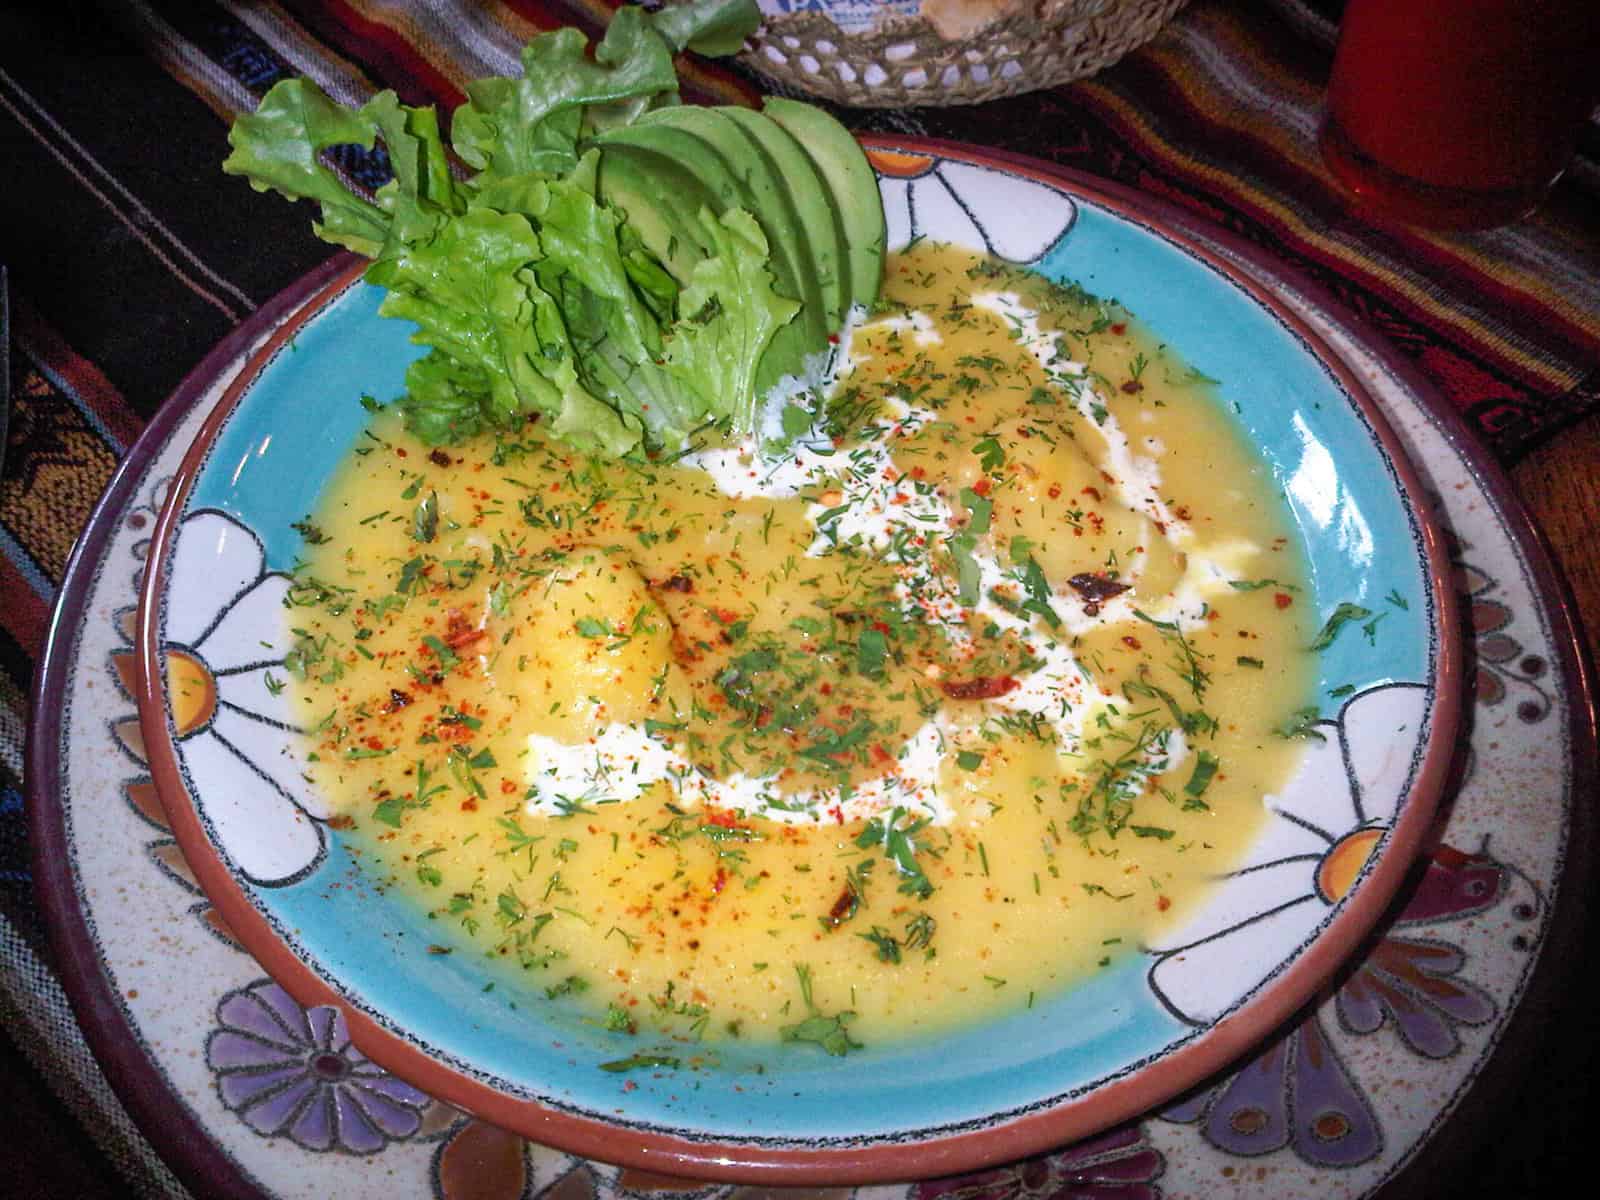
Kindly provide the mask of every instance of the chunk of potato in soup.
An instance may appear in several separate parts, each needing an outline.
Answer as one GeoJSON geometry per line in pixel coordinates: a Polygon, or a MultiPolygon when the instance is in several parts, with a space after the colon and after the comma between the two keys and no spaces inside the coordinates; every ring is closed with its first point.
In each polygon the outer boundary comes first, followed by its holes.
{"type": "Polygon", "coordinates": [[[886,305],[845,334],[827,387],[790,398],[761,444],[695,449],[668,463],[594,463],[527,432],[431,451],[382,412],[312,515],[289,666],[308,726],[309,768],[374,878],[407,891],[437,922],[437,953],[485,955],[540,1003],[571,1005],[618,1031],[818,1041],[824,1051],[934,1031],[1029,1003],[1107,966],[1192,909],[1215,877],[1238,861],[1299,750],[1275,731],[1308,699],[1310,605],[1298,545],[1270,473],[1240,437],[1211,386],[1114,305],[954,249],[923,246],[890,258],[886,305]]]}

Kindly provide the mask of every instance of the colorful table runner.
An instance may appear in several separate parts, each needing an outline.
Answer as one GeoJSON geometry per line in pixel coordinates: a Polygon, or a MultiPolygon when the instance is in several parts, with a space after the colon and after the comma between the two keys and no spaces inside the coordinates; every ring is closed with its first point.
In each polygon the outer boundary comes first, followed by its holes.
{"type": "MultiPolygon", "coordinates": [[[[20,775],[30,680],[70,548],[118,460],[186,372],[254,309],[328,256],[309,230],[310,209],[262,197],[219,171],[228,122],[284,76],[306,73],[337,97],[357,103],[384,86],[411,102],[459,103],[466,79],[515,71],[519,46],[537,31],[573,23],[595,35],[614,4],[604,0],[216,0],[132,0],[109,6],[62,0],[53,5],[0,5],[0,259],[10,270],[12,411],[0,495],[0,952],[9,968],[47,970],[51,958],[30,886],[20,775]]],[[[852,127],[973,142],[1043,158],[1157,195],[1213,221],[1312,278],[1375,328],[1416,365],[1506,463],[1600,404],[1600,125],[1587,128],[1576,161],[1539,214],[1510,228],[1467,236],[1375,228],[1354,216],[1315,153],[1314,135],[1336,29],[1338,3],[1282,0],[1251,4],[1196,0],[1153,41],[1094,79],[967,108],[840,112],[852,127]]],[[[690,63],[690,101],[753,103],[766,85],[742,67],[690,63]]],[[[352,152],[340,162],[356,185],[374,188],[388,175],[382,152],[352,152]]]]}

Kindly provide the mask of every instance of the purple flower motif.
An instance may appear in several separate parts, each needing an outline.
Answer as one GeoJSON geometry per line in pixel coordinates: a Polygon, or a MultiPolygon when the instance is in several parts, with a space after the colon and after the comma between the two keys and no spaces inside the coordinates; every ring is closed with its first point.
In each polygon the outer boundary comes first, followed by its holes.
{"type": "MultiPolygon", "coordinates": [[[[1391,1021],[1404,1045],[1422,1057],[1443,1059],[1461,1049],[1458,1026],[1483,1024],[1496,1014],[1491,996],[1457,975],[1466,962],[1461,948],[1437,938],[1398,935],[1396,931],[1464,919],[1486,911],[1504,899],[1508,868],[1488,857],[1441,846],[1434,850],[1413,881],[1406,904],[1334,992],[1334,1008],[1341,1026],[1352,1035],[1373,1034],[1391,1021]]],[[[1383,1131],[1361,1088],[1330,1043],[1315,1012],[1222,1083],[1190,1095],[1160,1113],[1164,1120],[1198,1125],[1204,1140],[1227,1153],[1253,1158],[1289,1146],[1301,1160],[1319,1167],[1348,1167],[1370,1160],[1383,1149],[1383,1131]]]]}
{"type": "Polygon", "coordinates": [[[1438,940],[1386,938],[1378,942],[1364,964],[1335,995],[1339,1022],[1352,1033],[1365,1034],[1375,1032],[1391,1019],[1403,1043],[1420,1056],[1437,1059],[1452,1056],[1461,1046],[1457,1025],[1482,1025],[1496,1014],[1496,1004],[1487,994],[1466,981],[1453,978],[1465,963],[1465,956],[1458,947],[1438,940]]]}
{"type": "Polygon", "coordinates": [[[1246,1065],[1220,1089],[1199,1093],[1163,1111],[1163,1119],[1186,1123],[1199,1122],[1203,1138],[1221,1151],[1252,1158],[1290,1146],[1299,1158],[1318,1167],[1349,1167],[1365,1162],[1382,1151],[1382,1130],[1361,1089],[1327,1039],[1315,1014],[1246,1065]]]}
{"type": "Polygon", "coordinates": [[[416,1133],[430,1098],[372,1063],[351,1044],[343,1013],[329,1006],[304,1009],[277,984],[265,979],[225,995],[217,1006],[218,1027],[208,1037],[205,1053],[223,1103],[257,1133],[270,1138],[287,1136],[305,1150],[371,1154],[416,1133]]]}
{"type": "Polygon", "coordinates": [[[1158,1200],[1162,1192],[1153,1183],[1165,1170],[1162,1155],[1149,1145],[1139,1124],[1125,1126],[1046,1155],[986,1171],[914,1184],[911,1200],[1158,1200]]]}

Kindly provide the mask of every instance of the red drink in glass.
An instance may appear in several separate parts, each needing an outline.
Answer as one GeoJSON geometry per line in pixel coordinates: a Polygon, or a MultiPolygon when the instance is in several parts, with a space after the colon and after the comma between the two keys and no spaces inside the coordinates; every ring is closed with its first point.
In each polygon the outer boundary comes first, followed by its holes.
{"type": "Polygon", "coordinates": [[[1600,0],[1350,0],[1344,13],[1319,143],[1327,164],[1363,208],[1378,215],[1440,228],[1482,228],[1513,221],[1534,209],[1564,168],[1584,120],[1600,98],[1600,0]]]}

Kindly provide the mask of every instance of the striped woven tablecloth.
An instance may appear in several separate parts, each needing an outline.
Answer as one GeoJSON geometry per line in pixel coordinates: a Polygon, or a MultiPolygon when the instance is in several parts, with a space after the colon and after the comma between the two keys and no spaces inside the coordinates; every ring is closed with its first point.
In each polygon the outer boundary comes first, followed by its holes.
{"type": "MultiPolygon", "coordinates": [[[[309,230],[309,209],[262,197],[219,171],[228,123],[281,78],[301,72],[353,104],[388,86],[408,102],[456,105],[469,78],[516,71],[519,46],[535,32],[571,23],[595,35],[614,6],[605,0],[125,0],[100,6],[76,0],[0,4],[0,261],[10,269],[12,414],[0,491],[0,970],[71,1027],[50,977],[50,955],[30,885],[20,774],[30,681],[71,546],[120,457],[187,371],[255,308],[329,255],[309,230]]],[[[1157,195],[1204,216],[1310,276],[1399,347],[1508,464],[1600,405],[1600,126],[1587,129],[1578,159],[1539,214],[1508,229],[1467,236],[1376,229],[1353,215],[1317,156],[1313,139],[1336,30],[1337,2],[1196,0],[1152,42],[1095,79],[968,108],[842,112],[854,128],[965,140],[1044,158],[1157,195]]],[[[52,1046],[1,1044],[0,1194],[126,1195],[124,1169],[140,1157],[137,1135],[102,1140],[102,1159],[72,1123],[91,1072],[51,1072],[52,1046]],[[26,1177],[7,1167],[8,1158],[32,1164],[26,1177]]],[[[735,67],[689,63],[687,100],[749,104],[763,83],[735,67]]],[[[377,186],[385,169],[381,155],[350,155],[343,165],[361,183],[377,186]]]]}

